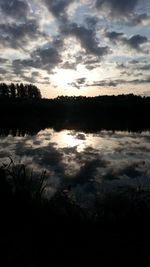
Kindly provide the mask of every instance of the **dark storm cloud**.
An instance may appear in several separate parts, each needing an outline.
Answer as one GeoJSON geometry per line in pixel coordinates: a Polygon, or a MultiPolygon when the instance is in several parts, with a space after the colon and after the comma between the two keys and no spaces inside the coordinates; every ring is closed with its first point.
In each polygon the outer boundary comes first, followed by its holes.
{"type": "Polygon", "coordinates": [[[0,9],[6,16],[10,16],[11,17],[20,19],[25,18],[26,18],[27,15],[29,11],[29,7],[27,1],[23,0],[25,1],[17,0],[0,0],[0,9]]]}
{"type": "Polygon", "coordinates": [[[95,29],[91,28],[88,28],[81,25],[79,25],[75,23],[73,23],[69,24],[61,25],[61,31],[64,36],[74,36],[81,44],[81,45],[85,50],[87,54],[92,54],[100,57],[105,55],[109,53],[110,51],[108,47],[107,46],[103,47],[101,47],[99,46],[99,42],[96,37],[96,34],[95,29]]]}
{"type": "Polygon", "coordinates": [[[14,72],[17,74],[22,74],[22,72],[26,69],[32,68],[43,69],[49,71],[52,69],[62,61],[61,58],[61,56],[58,51],[60,48],[60,41],[58,40],[54,40],[53,43],[48,43],[47,45],[40,48],[38,48],[31,53],[30,58],[23,60],[18,59],[13,61],[12,65],[13,65],[14,72]]]}
{"type": "Polygon", "coordinates": [[[126,16],[128,17],[134,10],[139,1],[137,0],[96,0],[96,6],[99,10],[103,10],[101,9],[105,8],[109,9],[111,14],[117,16],[126,16]]]}
{"type": "Polygon", "coordinates": [[[44,0],[44,2],[50,12],[56,17],[57,17],[61,16],[65,14],[67,7],[75,0],[44,0]]]}
{"type": "Polygon", "coordinates": [[[0,39],[0,45],[5,46],[3,47],[7,46],[16,49],[18,48],[22,50],[23,49],[25,49],[25,46],[33,40],[37,40],[41,37],[46,37],[45,34],[40,32],[39,27],[37,24],[38,23],[34,20],[29,20],[27,21],[19,24],[13,23],[4,24],[0,24],[0,34],[1,32],[0,39]]]}

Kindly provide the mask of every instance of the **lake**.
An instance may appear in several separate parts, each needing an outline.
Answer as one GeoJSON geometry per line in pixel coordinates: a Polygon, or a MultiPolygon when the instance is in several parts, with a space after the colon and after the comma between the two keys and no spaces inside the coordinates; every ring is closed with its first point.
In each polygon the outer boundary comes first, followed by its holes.
{"type": "Polygon", "coordinates": [[[11,162],[9,156],[14,160],[15,164],[22,163],[26,165],[29,169],[33,169],[36,174],[44,170],[46,171],[48,179],[47,191],[46,192],[49,197],[53,195],[58,190],[66,190],[69,186],[73,195],[80,204],[87,207],[91,206],[94,200],[95,195],[104,193],[118,187],[126,186],[130,185],[136,187],[149,187],[150,183],[150,131],[137,132],[117,131],[102,131],[94,133],[89,133],[79,132],[72,130],[63,130],[58,132],[51,129],[40,130],[36,135],[23,134],[19,132],[15,132],[15,137],[12,131],[7,135],[3,134],[0,138],[1,145],[0,148],[0,164],[11,162]]]}

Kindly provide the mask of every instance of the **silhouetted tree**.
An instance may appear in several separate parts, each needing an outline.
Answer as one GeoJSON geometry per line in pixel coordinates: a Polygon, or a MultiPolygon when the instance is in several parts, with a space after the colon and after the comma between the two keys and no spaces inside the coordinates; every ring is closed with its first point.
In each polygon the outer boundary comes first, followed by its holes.
{"type": "Polygon", "coordinates": [[[31,98],[41,98],[41,93],[39,89],[35,86],[31,84],[29,85],[28,86],[28,97],[31,98]]]}
{"type": "Polygon", "coordinates": [[[14,99],[15,97],[16,99],[16,87],[12,82],[9,87],[10,91],[10,97],[14,99]]]}
{"type": "Polygon", "coordinates": [[[39,89],[34,85],[30,84],[25,84],[25,85],[22,83],[18,84],[17,82],[16,86],[14,83],[9,84],[11,85],[4,84],[6,83],[1,83],[0,86],[0,98],[2,99],[6,98],[10,98],[15,99],[15,98],[26,99],[40,99],[41,97],[41,93],[39,89]]]}
{"type": "Polygon", "coordinates": [[[4,83],[1,83],[0,86],[0,98],[8,98],[9,96],[9,90],[8,86],[4,83]]]}

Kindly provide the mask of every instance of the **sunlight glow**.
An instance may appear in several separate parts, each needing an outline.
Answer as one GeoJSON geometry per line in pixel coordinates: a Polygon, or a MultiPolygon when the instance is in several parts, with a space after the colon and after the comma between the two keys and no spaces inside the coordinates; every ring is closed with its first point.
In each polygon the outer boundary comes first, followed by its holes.
{"type": "Polygon", "coordinates": [[[68,147],[72,147],[80,145],[83,143],[83,140],[76,139],[78,138],[72,135],[66,134],[63,136],[63,140],[62,140],[65,146],[66,144],[68,147]]]}
{"type": "Polygon", "coordinates": [[[64,88],[68,86],[70,87],[70,85],[69,84],[73,82],[74,79],[77,79],[77,72],[75,70],[65,69],[57,69],[57,71],[53,78],[53,80],[57,86],[61,86],[59,87],[64,88]]]}

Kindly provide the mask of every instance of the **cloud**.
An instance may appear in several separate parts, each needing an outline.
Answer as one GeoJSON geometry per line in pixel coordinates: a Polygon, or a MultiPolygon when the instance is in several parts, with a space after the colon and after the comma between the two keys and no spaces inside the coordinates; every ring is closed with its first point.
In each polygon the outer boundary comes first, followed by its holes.
{"type": "Polygon", "coordinates": [[[88,16],[87,18],[86,16],[85,23],[87,26],[87,27],[92,29],[95,28],[99,20],[96,16],[88,16]]]}
{"type": "Polygon", "coordinates": [[[148,72],[150,69],[150,65],[147,61],[133,60],[135,59],[131,60],[127,62],[125,63],[127,64],[120,63],[116,63],[116,69],[123,70],[121,73],[122,74],[127,74],[131,76],[136,76],[143,75],[144,71],[145,73],[148,72]],[[138,74],[137,72],[138,70],[138,74]]]}
{"type": "Polygon", "coordinates": [[[139,84],[150,83],[150,77],[148,77],[144,79],[137,79],[129,80],[123,79],[109,80],[105,80],[97,81],[93,83],[89,84],[86,84],[86,86],[90,86],[103,87],[115,87],[119,85],[132,84],[139,84]]]}
{"type": "Polygon", "coordinates": [[[61,152],[57,149],[55,148],[53,143],[49,143],[47,146],[43,147],[42,146],[35,148],[26,144],[25,139],[23,142],[19,142],[17,143],[15,149],[17,157],[18,156],[24,157],[26,156],[33,159],[34,163],[35,163],[43,168],[54,172],[58,175],[60,175],[61,174],[63,178],[64,172],[64,167],[65,167],[62,162],[62,156],[61,152]]]}
{"type": "Polygon", "coordinates": [[[146,43],[148,42],[148,38],[146,36],[142,36],[138,34],[136,35],[131,36],[130,38],[126,38],[123,33],[121,33],[113,31],[114,32],[107,32],[106,31],[105,36],[114,43],[116,44],[117,42],[125,45],[133,49],[140,51],[142,51],[141,46],[141,45],[146,43]]]}
{"type": "Polygon", "coordinates": [[[144,25],[142,26],[146,25],[150,25],[150,16],[148,14],[144,13],[140,14],[135,14],[132,19],[131,22],[131,27],[133,25],[137,25],[135,26],[140,25],[144,25]]]}
{"type": "MultiPolygon", "coordinates": [[[[80,160],[80,165],[81,165],[79,169],[74,175],[70,175],[68,180],[68,177],[64,177],[64,181],[65,183],[68,182],[75,187],[79,185],[85,186],[83,185],[90,184],[91,186],[91,182],[95,179],[98,174],[99,177],[100,170],[98,170],[104,168],[107,166],[107,162],[98,155],[97,154],[97,158],[90,158],[90,156],[85,154],[84,152],[75,156],[79,157],[75,159],[80,159],[78,158],[82,157],[82,160],[80,160]],[[82,162],[82,166],[81,164],[82,162]]],[[[92,191],[92,186],[90,190],[92,191]]]]}
{"type": "Polygon", "coordinates": [[[107,46],[103,47],[99,46],[99,42],[96,37],[96,34],[95,29],[91,28],[88,28],[82,25],[79,25],[75,23],[70,23],[72,24],[67,24],[61,25],[61,32],[65,37],[69,36],[73,36],[76,37],[77,41],[78,39],[81,45],[83,49],[84,48],[87,54],[93,54],[93,55],[101,57],[111,52],[107,46]]]}
{"type": "Polygon", "coordinates": [[[58,18],[58,17],[63,16],[66,12],[67,7],[75,0],[44,0],[44,2],[48,9],[54,16],[58,18]]]}
{"type": "Polygon", "coordinates": [[[0,68],[0,74],[6,74],[7,72],[7,70],[1,67],[0,68]]]}
{"type": "Polygon", "coordinates": [[[140,50],[140,45],[146,43],[148,41],[147,37],[139,35],[135,35],[130,38],[128,39],[123,38],[123,42],[129,46],[130,47],[137,50],[140,50]]]}
{"type": "Polygon", "coordinates": [[[96,0],[96,8],[100,10],[101,10],[105,9],[110,11],[110,13],[114,16],[122,17],[123,16],[127,17],[131,15],[134,11],[135,8],[139,1],[137,0],[96,0]]]}
{"type": "Polygon", "coordinates": [[[0,8],[3,13],[7,16],[8,16],[19,19],[19,20],[23,18],[26,18],[29,11],[29,7],[27,1],[25,0],[24,1],[18,0],[0,0],[0,8]]]}
{"type": "Polygon", "coordinates": [[[106,180],[109,181],[121,179],[125,178],[125,176],[130,179],[136,179],[140,177],[144,173],[143,166],[143,162],[141,161],[134,161],[130,163],[125,163],[118,168],[117,167],[117,166],[112,167],[107,169],[106,173],[103,177],[103,180],[106,181],[106,180]]]}
{"type": "Polygon", "coordinates": [[[34,20],[28,20],[28,21],[21,23],[18,24],[14,22],[15,23],[0,24],[0,33],[1,31],[0,42],[1,46],[5,47],[7,46],[16,49],[20,48],[18,49],[24,50],[26,45],[32,41],[35,40],[37,40],[42,37],[43,38],[47,37],[45,35],[45,34],[40,31],[37,22],[34,20]]]}
{"type": "Polygon", "coordinates": [[[121,33],[118,32],[113,31],[111,31],[113,32],[106,32],[106,37],[115,43],[117,42],[115,41],[122,40],[122,36],[125,34],[121,33]]]}
{"type": "Polygon", "coordinates": [[[76,62],[71,62],[68,60],[69,61],[65,61],[61,66],[61,68],[66,69],[76,69],[76,62]]]}
{"type": "Polygon", "coordinates": [[[48,47],[44,48],[39,48],[32,53],[33,65],[35,67],[39,68],[50,69],[57,65],[57,64],[61,62],[61,56],[60,56],[58,51],[54,46],[50,44],[50,47],[48,44],[48,47]]]}
{"type": "Polygon", "coordinates": [[[134,65],[139,63],[139,60],[138,60],[132,59],[134,60],[129,61],[129,64],[134,64],[134,65]]]}
{"type": "Polygon", "coordinates": [[[145,71],[150,71],[150,64],[146,64],[137,68],[140,70],[145,71]]]}
{"type": "Polygon", "coordinates": [[[79,140],[86,140],[86,135],[83,133],[78,132],[78,134],[76,131],[72,131],[72,132],[68,134],[75,137],[74,138],[78,139],[79,140]]]}
{"type": "Polygon", "coordinates": [[[77,79],[72,83],[70,85],[73,87],[77,87],[75,88],[80,89],[81,86],[85,86],[84,85],[86,82],[86,78],[84,77],[77,79]]]}
{"type": "MultiPolygon", "coordinates": [[[[121,77],[122,75],[131,76],[134,74],[129,71],[123,71],[120,74],[121,77]]],[[[140,74],[138,74],[138,75],[136,74],[137,76],[140,76],[140,74]]],[[[135,74],[134,75],[135,75],[135,74]]]]}
{"type": "Polygon", "coordinates": [[[50,84],[49,79],[49,77],[43,77],[40,72],[36,71],[32,71],[30,74],[30,75],[24,71],[23,70],[20,74],[20,78],[24,80],[25,82],[32,83],[46,84],[50,84]]]}
{"type": "Polygon", "coordinates": [[[80,78],[76,80],[79,85],[81,85],[85,83],[86,79],[85,77],[81,78],[80,78]]]}
{"type": "Polygon", "coordinates": [[[78,184],[82,184],[86,183],[90,180],[95,176],[97,172],[97,168],[101,167],[105,167],[105,162],[103,160],[97,159],[93,159],[93,160],[85,162],[85,163],[80,169],[75,178],[75,183],[78,184]]]}
{"type": "Polygon", "coordinates": [[[45,45],[35,50],[30,54],[30,58],[22,60],[18,59],[17,60],[13,60],[13,63],[12,63],[14,71],[17,74],[22,74],[22,72],[26,69],[34,68],[39,69],[47,70],[48,72],[50,71],[62,61],[61,58],[61,56],[58,51],[59,50],[61,45],[61,41],[57,40],[55,40],[51,43],[48,43],[45,45]]]}
{"type": "Polygon", "coordinates": [[[6,58],[0,57],[0,64],[4,64],[8,62],[8,59],[6,58]]]}
{"type": "MultiPolygon", "coordinates": [[[[70,134],[77,138],[81,138],[83,141],[86,136],[85,148],[81,151],[78,150],[78,146],[72,147],[61,147],[54,143],[50,143],[53,139],[54,131],[43,131],[35,136],[24,135],[24,138],[19,137],[14,139],[10,134],[6,137],[1,138],[1,144],[0,153],[1,157],[0,162],[10,162],[5,158],[12,154],[15,159],[15,162],[19,162],[19,159],[29,167],[34,168],[35,171],[40,172],[44,169],[47,171],[48,181],[48,185],[54,190],[67,188],[69,183],[71,186],[71,191],[77,199],[81,205],[91,206],[92,202],[94,203],[95,197],[97,194],[106,193],[121,186],[127,186],[131,185],[136,187],[139,185],[143,186],[144,188],[150,185],[150,162],[149,157],[150,137],[148,132],[136,133],[105,131],[93,134],[85,134],[74,131],[70,131],[70,134]],[[87,147],[89,138],[93,147],[87,147]]],[[[57,131],[57,137],[59,134],[57,131]]]]}
{"type": "Polygon", "coordinates": [[[82,140],[86,140],[86,135],[82,133],[78,133],[76,137],[76,139],[82,140]]]}
{"type": "Polygon", "coordinates": [[[86,65],[85,66],[88,70],[92,70],[96,68],[100,67],[101,63],[101,61],[99,57],[92,56],[88,56],[88,58],[86,55],[86,59],[85,57],[82,63],[82,64],[86,65]]]}
{"type": "MultiPolygon", "coordinates": [[[[49,97],[59,95],[57,82],[57,69],[71,69],[76,73],[78,77],[84,78],[87,74],[90,83],[97,79],[99,71],[103,76],[108,77],[108,72],[110,69],[110,79],[113,75],[113,80],[107,80],[110,86],[115,86],[121,78],[118,70],[116,70],[116,65],[112,63],[112,59],[117,62],[116,56],[121,64],[125,58],[125,71],[129,65],[130,55],[135,61],[138,57],[140,62],[145,59],[140,59],[138,52],[145,54],[146,58],[149,48],[149,41],[148,24],[150,20],[149,5],[149,1],[133,0],[81,0],[4,0],[0,0],[0,44],[1,52],[0,56],[1,70],[1,80],[7,81],[8,80],[15,82],[20,80],[31,82],[49,82],[48,77],[45,77],[45,70],[54,77],[51,84],[54,89],[49,94],[49,97]],[[37,69],[38,71],[43,70],[40,75],[35,76],[31,73],[37,69]],[[52,41],[59,36],[60,46],[52,41]],[[54,73],[51,72],[56,66],[58,67],[54,73]],[[120,21],[110,20],[112,17],[120,21]],[[125,52],[129,52],[129,56],[125,55],[125,52]],[[115,78],[114,74],[119,73],[115,78]],[[78,75],[81,68],[80,75],[78,75]]],[[[149,70],[149,63],[143,65],[139,63],[136,71],[133,65],[131,74],[133,74],[132,80],[136,79],[137,71],[147,73],[149,70]]],[[[88,85],[86,80],[74,80],[70,77],[70,84],[74,87],[79,88],[88,85]]],[[[69,93],[65,89],[65,84],[61,84],[62,94],[69,93]]],[[[43,93],[48,95],[44,87],[43,93]]],[[[89,87],[88,95],[92,95],[89,87]]],[[[92,94],[97,94],[95,89],[92,94]]],[[[148,78],[143,78],[144,81],[148,78]]]]}

